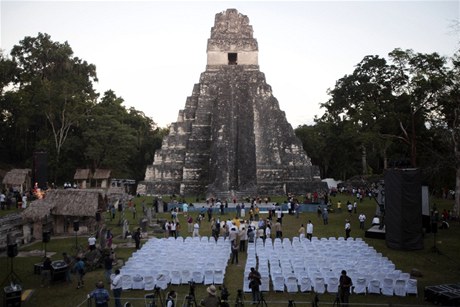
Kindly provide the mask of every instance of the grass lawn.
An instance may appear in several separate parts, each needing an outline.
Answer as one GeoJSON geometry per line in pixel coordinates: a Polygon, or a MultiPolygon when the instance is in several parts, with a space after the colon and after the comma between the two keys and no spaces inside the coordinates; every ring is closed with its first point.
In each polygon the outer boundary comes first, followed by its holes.
{"type": "MultiPolygon", "coordinates": [[[[362,237],[370,245],[394,262],[397,268],[409,273],[414,267],[422,272],[423,277],[418,278],[418,297],[413,296],[405,297],[388,297],[380,295],[354,295],[350,296],[350,302],[356,305],[382,304],[403,305],[431,305],[424,301],[423,290],[425,286],[447,283],[458,283],[460,270],[459,254],[460,248],[460,226],[458,222],[450,222],[450,230],[439,230],[436,239],[436,245],[441,253],[433,252],[434,241],[433,234],[426,234],[424,240],[424,249],[415,251],[406,251],[394,250],[387,248],[384,240],[364,238],[364,231],[358,228],[358,214],[352,214],[351,218],[352,228],[351,237],[362,237]]],[[[8,258],[4,254],[0,259],[0,280],[4,281],[8,274],[11,262],[14,266],[14,271],[22,281],[22,288],[35,290],[23,306],[78,306],[85,301],[86,294],[92,290],[96,282],[104,279],[102,268],[87,273],[85,277],[86,287],[77,290],[74,275],[74,283],[56,282],[45,288],[40,287],[40,276],[34,274],[34,264],[41,261],[41,256],[35,256],[8,258]]],[[[299,220],[294,216],[285,215],[283,222],[283,237],[291,237],[296,236],[301,223],[306,224],[307,220],[311,219],[314,225],[314,237],[344,236],[344,220],[350,216],[342,204],[342,213],[330,213],[329,218],[329,224],[324,226],[315,213],[301,213],[299,220]]],[[[233,307],[238,289],[242,288],[244,264],[247,256],[240,252],[240,266],[228,265],[225,277],[225,283],[229,290],[231,304],[233,307]]],[[[288,306],[288,300],[294,300],[296,305],[311,306],[313,295],[309,293],[290,294],[269,292],[264,295],[269,306],[288,306]]],[[[46,245],[48,253],[56,253],[51,256],[52,260],[60,260],[62,252],[66,251],[71,254],[75,252],[76,238],[71,236],[66,238],[52,237],[51,242],[46,245]]],[[[123,291],[123,303],[129,300],[135,306],[144,306],[143,297],[146,291],[139,290],[123,291]]],[[[366,213],[368,227],[375,210],[375,201],[366,198],[358,207],[358,212],[366,213]]],[[[121,237],[121,227],[117,226],[118,216],[112,224],[108,223],[115,235],[114,244],[126,243],[121,237]]],[[[175,289],[178,293],[178,306],[182,306],[183,299],[189,290],[188,286],[171,286],[167,289],[175,289]]],[[[116,248],[116,253],[119,258],[127,260],[135,248],[127,248],[116,248]]],[[[21,247],[20,251],[44,250],[44,244],[40,241],[21,247]]],[[[332,305],[335,296],[328,294],[319,295],[320,305],[332,305]]],[[[433,200],[441,211],[445,208],[452,209],[453,201],[437,200],[433,200]]],[[[197,301],[206,296],[206,286],[197,284],[196,291],[197,301]]],[[[339,199],[344,205],[347,200],[354,201],[351,196],[340,194],[332,199],[334,206],[339,199]]],[[[211,228],[206,219],[200,230],[200,234],[210,236],[211,228]]],[[[130,222],[131,228],[137,227],[138,221],[134,220],[131,213],[127,211],[126,216],[130,222]]],[[[186,253],[180,255],[171,255],[178,261],[189,261],[186,253]]],[[[180,214],[180,221],[183,226],[181,235],[186,235],[186,224],[184,216],[180,214]]],[[[78,244],[86,245],[86,237],[78,237],[78,244]]],[[[233,214],[227,214],[220,219],[233,218],[233,214]]],[[[251,294],[245,294],[244,299],[250,301],[251,294]]],[[[169,214],[161,214],[157,217],[169,218],[169,214]]],[[[140,204],[141,198],[135,198],[136,203],[140,204]]],[[[140,205],[137,210],[139,218],[140,205]]],[[[145,203],[152,204],[150,199],[145,203]]]]}

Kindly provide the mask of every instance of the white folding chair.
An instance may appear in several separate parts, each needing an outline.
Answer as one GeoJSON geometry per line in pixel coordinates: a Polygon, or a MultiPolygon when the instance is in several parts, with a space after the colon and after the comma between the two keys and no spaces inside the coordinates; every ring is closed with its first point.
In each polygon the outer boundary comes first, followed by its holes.
{"type": "Polygon", "coordinates": [[[406,296],[406,280],[402,279],[396,279],[394,285],[394,294],[397,296],[406,296]]]}
{"type": "Polygon", "coordinates": [[[394,294],[394,280],[391,278],[386,277],[385,279],[384,277],[381,287],[381,293],[384,295],[389,296],[393,296],[394,294]]]}
{"type": "Polygon", "coordinates": [[[224,280],[224,273],[223,269],[215,269],[214,272],[214,284],[220,285],[223,284],[224,280]]]}
{"type": "Polygon", "coordinates": [[[193,282],[200,284],[203,283],[204,277],[203,273],[201,272],[203,271],[198,270],[194,270],[192,273],[192,278],[193,282]]]}
{"type": "Polygon", "coordinates": [[[273,286],[273,290],[277,292],[284,292],[284,277],[281,275],[276,275],[275,278],[272,278],[273,286]]]}
{"type": "Polygon", "coordinates": [[[416,294],[414,295],[418,296],[417,285],[417,280],[411,278],[407,280],[406,285],[406,294],[416,294]]]}
{"type": "Polygon", "coordinates": [[[288,293],[294,293],[298,292],[298,287],[297,278],[293,275],[286,277],[285,279],[285,283],[286,289],[288,293]]]}
{"type": "Polygon", "coordinates": [[[186,269],[182,269],[184,270],[181,270],[181,284],[187,284],[192,280],[192,276],[190,270],[186,269]]]}
{"type": "Polygon", "coordinates": [[[132,288],[132,276],[127,274],[123,274],[121,278],[122,282],[122,288],[123,290],[127,290],[132,288]]]}
{"type": "MultiPolygon", "coordinates": [[[[366,278],[362,277],[358,277],[355,283],[353,292],[356,294],[366,294],[367,286],[367,282],[366,278]]],[[[380,289],[379,287],[379,291],[380,293],[380,289]]]]}
{"type": "Polygon", "coordinates": [[[299,284],[300,282],[300,291],[303,292],[310,292],[312,289],[312,283],[311,279],[307,276],[302,276],[300,279],[299,284]]]}
{"type": "Polygon", "coordinates": [[[132,289],[137,290],[144,289],[144,280],[143,276],[137,274],[132,277],[132,289]]]}
{"type": "Polygon", "coordinates": [[[214,280],[214,270],[208,269],[207,268],[204,272],[204,284],[207,285],[213,284],[214,280]]]}
{"type": "Polygon", "coordinates": [[[153,290],[155,286],[155,278],[151,275],[148,275],[144,276],[144,290],[149,291],[153,290]]]}
{"type": "Polygon", "coordinates": [[[260,291],[265,292],[269,292],[270,277],[268,276],[262,276],[261,279],[260,291]]]}
{"type": "Polygon", "coordinates": [[[180,285],[181,283],[181,272],[178,270],[172,270],[171,273],[171,284],[176,285],[180,285]]]}
{"type": "Polygon", "coordinates": [[[315,292],[318,293],[322,294],[325,293],[325,281],[323,277],[316,277],[314,280],[314,285],[313,287],[315,292]]]}
{"type": "Polygon", "coordinates": [[[338,293],[339,279],[336,277],[328,277],[327,280],[327,292],[330,293],[338,293]]]}
{"type": "Polygon", "coordinates": [[[156,286],[163,290],[166,290],[170,281],[169,275],[164,274],[160,273],[157,278],[155,282],[156,286]]]}
{"type": "Polygon", "coordinates": [[[381,290],[380,289],[381,283],[380,279],[373,279],[369,282],[367,292],[370,294],[381,294],[381,290]]]}

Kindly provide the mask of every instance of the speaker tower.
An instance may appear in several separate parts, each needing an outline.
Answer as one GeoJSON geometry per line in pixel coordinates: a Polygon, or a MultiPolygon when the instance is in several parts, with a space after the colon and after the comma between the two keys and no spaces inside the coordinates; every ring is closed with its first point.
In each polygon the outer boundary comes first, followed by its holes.
{"type": "Polygon", "coordinates": [[[407,250],[412,250],[423,249],[422,211],[422,190],[421,186],[420,173],[418,169],[388,169],[385,174],[385,220],[386,242],[387,246],[394,249],[407,250]]]}

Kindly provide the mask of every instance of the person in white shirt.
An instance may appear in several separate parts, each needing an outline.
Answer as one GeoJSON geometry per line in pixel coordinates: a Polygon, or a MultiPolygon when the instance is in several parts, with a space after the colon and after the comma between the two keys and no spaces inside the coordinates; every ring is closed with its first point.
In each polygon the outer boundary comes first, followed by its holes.
{"type": "Polygon", "coordinates": [[[312,240],[313,230],[314,227],[310,219],[307,224],[306,233],[306,235],[307,239],[311,241],[312,240]]]}
{"type": "Polygon", "coordinates": [[[346,240],[350,237],[351,227],[350,221],[347,218],[345,225],[345,240],[346,240]]]}
{"type": "Polygon", "coordinates": [[[95,239],[94,235],[91,235],[88,239],[89,249],[92,251],[96,249],[96,237],[95,239]]]}
{"type": "Polygon", "coordinates": [[[115,305],[115,307],[122,307],[121,300],[120,300],[122,289],[122,276],[119,269],[116,269],[114,275],[112,275],[111,280],[111,289],[113,293],[115,305]]]}
{"type": "Polygon", "coordinates": [[[200,226],[197,221],[194,225],[192,237],[199,237],[199,230],[200,226]]]}
{"type": "Polygon", "coordinates": [[[363,213],[361,213],[358,218],[360,223],[360,229],[364,229],[364,225],[366,218],[365,214],[363,213]]]}

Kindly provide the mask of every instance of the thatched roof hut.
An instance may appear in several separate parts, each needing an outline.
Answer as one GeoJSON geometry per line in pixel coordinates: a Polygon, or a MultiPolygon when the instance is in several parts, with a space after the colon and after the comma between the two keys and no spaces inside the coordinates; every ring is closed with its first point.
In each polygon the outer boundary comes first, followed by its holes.
{"type": "Polygon", "coordinates": [[[80,188],[87,189],[85,188],[90,187],[90,181],[92,177],[92,173],[90,169],[77,169],[74,176],[74,180],[76,181],[80,188]]]}
{"type": "Polygon", "coordinates": [[[2,182],[5,188],[7,189],[11,188],[15,189],[21,193],[25,191],[30,190],[31,186],[31,169],[13,169],[8,172],[5,175],[2,182]]]}
{"type": "Polygon", "coordinates": [[[96,169],[94,174],[93,176],[93,180],[95,180],[95,187],[102,188],[108,188],[109,186],[109,180],[111,176],[111,170],[107,169],[96,169]]]}
{"type": "Polygon", "coordinates": [[[46,193],[46,198],[32,202],[31,206],[35,204],[50,206],[50,214],[55,215],[82,216],[89,216],[94,217],[97,211],[106,210],[106,206],[104,198],[105,196],[104,192],[100,190],[91,190],[69,189],[56,189],[50,190],[46,193]]]}
{"type": "Polygon", "coordinates": [[[107,198],[105,194],[102,190],[60,189],[54,189],[47,192],[45,198],[38,200],[32,202],[29,207],[22,212],[23,219],[34,224],[40,224],[52,221],[52,226],[54,233],[65,233],[70,231],[68,224],[74,219],[78,219],[90,229],[93,228],[96,218],[96,213],[105,211],[107,207],[107,198]]]}
{"type": "Polygon", "coordinates": [[[27,208],[23,211],[21,213],[23,219],[28,221],[35,222],[41,221],[45,219],[46,217],[51,215],[52,204],[49,202],[45,202],[45,199],[41,199],[33,201],[32,201],[27,208]]]}

